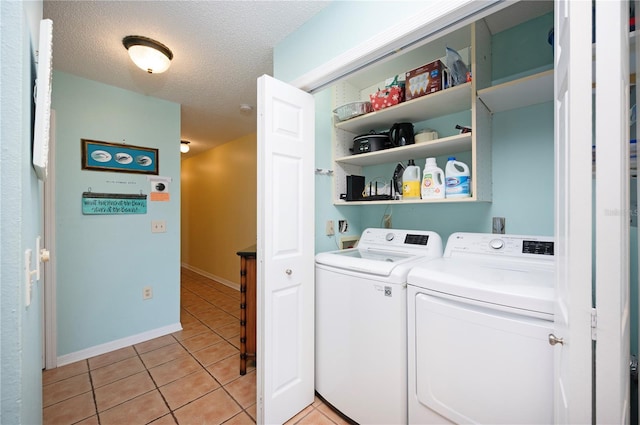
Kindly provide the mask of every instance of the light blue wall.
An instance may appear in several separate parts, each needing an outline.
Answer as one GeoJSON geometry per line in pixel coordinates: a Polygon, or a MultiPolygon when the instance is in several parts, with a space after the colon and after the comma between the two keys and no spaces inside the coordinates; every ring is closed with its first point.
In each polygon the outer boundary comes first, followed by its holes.
{"type": "MultiPolygon", "coordinates": [[[[487,203],[378,205],[372,206],[332,206],[332,179],[326,176],[316,176],[316,252],[337,249],[336,241],[341,235],[331,237],[325,236],[325,224],[327,220],[347,219],[350,224],[349,234],[359,234],[365,227],[381,227],[383,214],[392,214],[393,228],[423,229],[436,230],[445,239],[454,231],[490,232],[492,216],[506,217],[506,229],[508,233],[553,235],[553,115],[552,102],[495,114],[492,125],[492,150],[493,202],[487,203]]],[[[274,52],[275,77],[287,81],[298,77],[374,35],[373,29],[381,31],[394,24],[410,10],[424,6],[430,2],[406,4],[379,2],[336,2],[329,6],[277,46],[274,52]],[[388,16],[391,10],[395,19],[379,19],[388,16]]],[[[520,28],[516,27],[496,35],[493,41],[493,80],[502,79],[509,75],[522,73],[521,59],[514,60],[513,49],[537,50],[527,57],[527,66],[538,69],[551,67],[553,57],[550,45],[546,44],[546,37],[552,17],[551,13],[534,20],[520,28]]],[[[316,167],[331,169],[331,99],[328,90],[316,94],[316,167]]],[[[364,169],[368,178],[380,175],[392,175],[395,164],[364,169]]],[[[445,117],[442,122],[422,123],[433,127],[450,125],[445,117]]],[[[438,163],[443,169],[447,158],[440,157],[438,163]]],[[[416,162],[422,169],[425,158],[416,158],[416,162]]]]}
{"type": "Polygon", "coordinates": [[[553,13],[551,12],[494,35],[491,40],[493,83],[498,83],[504,80],[513,79],[513,76],[521,76],[538,72],[544,69],[551,69],[553,65],[553,48],[548,42],[548,34],[553,25],[553,13]]]}
{"type": "Polygon", "coordinates": [[[1,59],[0,90],[0,238],[0,353],[1,361],[0,384],[0,424],[37,424],[42,422],[41,359],[41,285],[36,285],[31,305],[26,308],[25,295],[24,253],[27,248],[35,251],[36,236],[41,234],[40,219],[42,208],[40,200],[41,186],[31,165],[32,119],[32,89],[35,76],[34,52],[37,48],[42,6],[42,1],[23,2],[4,1],[0,3],[1,59]]]}
{"type": "Polygon", "coordinates": [[[54,72],[52,105],[56,112],[56,192],[57,276],[58,356],[65,355],[179,322],[180,224],[180,160],[179,156],[180,124],[180,105],[58,72],[54,72]],[[170,186],[170,202],[148,202],[147,214],[133,215],[82,215],[81,194],[89,190],[96,193],[149,194],[150,186],[146,175],[81,170],[81,138],[159,149],[159,175],[172,178],[174,182],[170,186]],[[151,234],[151,220],[167,221],[167,233],[151,234]],[[148,285],[153,287],[153,299],[142,300],[143,288],[148,285]]]}
{"type": "Polygon", "coordinates": [[[431,1],[335,1],[328,6],[277,45],[274,50],[274,76],[283,81],[291,81],[300,76],[332,59],[340,54],[372,37],[376,33],[396,24],[400,20],[435,2],[431,1]]]}

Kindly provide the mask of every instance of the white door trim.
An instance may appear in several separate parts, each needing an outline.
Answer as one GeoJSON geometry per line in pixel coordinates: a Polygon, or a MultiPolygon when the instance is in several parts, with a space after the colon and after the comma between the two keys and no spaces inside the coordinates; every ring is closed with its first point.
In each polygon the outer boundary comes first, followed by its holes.
{"type": "Polygon", "coordinates": [[[630,176],[629,161],[629,98],[630,94],[629,75],[629,11],[627,3],[596,0],[595,112],[596,158],[595,205],[594,213],[595,225],[595,298],[597,314],[597,333],[595,359],[595,423],[630,423],[630,377],[629,373],[630,347],[629,258],[630,221],[629,186],[630,176]]]}
{"type": "Polygon", "coordinates": [[[44,297],[43,331],[44,335],[44,368],[49,369],[56,368],[58,363],[57,354],[57,322],[56,299],[56,271],[55,226],[56,222],[55,201],[56,169],[55,165],[56,127],[55,110],[51,109],[48,172],[48,177],[44,185],[44,239],[43,246],[50,251],[50,260],[44,263],[44,277],[42,282],[44,297]]]}

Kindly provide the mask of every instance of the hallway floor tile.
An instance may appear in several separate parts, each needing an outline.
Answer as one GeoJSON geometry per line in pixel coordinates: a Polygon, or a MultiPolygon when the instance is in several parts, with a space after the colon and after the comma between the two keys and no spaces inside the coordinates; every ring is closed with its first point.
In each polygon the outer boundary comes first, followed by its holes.
{"type": "MultiPolygon", "coordinates": [[[[151,424],[155,425],[230,424],[254,424],[256,420],[256,372],[254,362],[249,362],[246,376],[239,375],[239,340],[240,292],[186,269],[181,269],[181,322],[183,330],[175,333],[54,369],[43,371],[43,425],[123,425],[151,424]]],[[[338,414],[316,397],[314,403],[295,416],[288,424],[347,424],[338,414]]]]}

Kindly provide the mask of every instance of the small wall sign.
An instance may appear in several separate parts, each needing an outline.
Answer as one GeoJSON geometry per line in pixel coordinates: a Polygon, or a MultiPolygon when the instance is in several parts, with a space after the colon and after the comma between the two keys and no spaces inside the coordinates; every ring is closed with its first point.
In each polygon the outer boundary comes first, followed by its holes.
{"type": "Polygon", "coordinates": [[[169,186],[170,188],[171,177],[153,176],[147,176],[147,180],[151,183],[150,192],[150,201],[155,201],[166,202],[170,201],[170,193],[169,186]]]}
{"type": "Polygon", "coordinates": [[[82,169],[100,171],[109,171],[131,173],[152,174],[156,175],[159,173],[158,162],[158,149],[90,140],[86,139],[81,139],[82,159],[82,169]]]}
{"type": "Polygon", "coordinates": [[[97,193],[89,192],[82,193],[82,211],[83,215],[109,215],[132,214],[147,214],[147,195],[97,193]]]}

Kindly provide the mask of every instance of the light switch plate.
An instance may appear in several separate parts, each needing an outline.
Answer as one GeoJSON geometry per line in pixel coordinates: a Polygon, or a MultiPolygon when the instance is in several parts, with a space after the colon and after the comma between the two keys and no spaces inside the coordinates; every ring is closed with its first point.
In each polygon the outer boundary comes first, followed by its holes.
{"type": "Polygon", "coordinates": [[[328,220],[326,223],[326,235],[328,236],[332,236],[335,234],[334,225],[334,221],[332,220],[328,220]]]}

